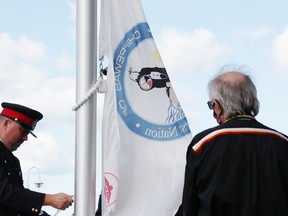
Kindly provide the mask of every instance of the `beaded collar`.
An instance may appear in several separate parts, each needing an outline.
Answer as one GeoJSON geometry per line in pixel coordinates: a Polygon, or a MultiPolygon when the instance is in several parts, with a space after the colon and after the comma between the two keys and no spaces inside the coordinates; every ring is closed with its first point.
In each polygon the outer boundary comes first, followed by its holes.
{"type": "Polygon", "coordinates": [[[241,115],[237,115],[233,117],[229,118],[222,123],[225,123],[231,120],[238,118],[243,118],[254,119],[255,121],[255,117],[254,117],[250,115],[243,114],[241,115]]]}

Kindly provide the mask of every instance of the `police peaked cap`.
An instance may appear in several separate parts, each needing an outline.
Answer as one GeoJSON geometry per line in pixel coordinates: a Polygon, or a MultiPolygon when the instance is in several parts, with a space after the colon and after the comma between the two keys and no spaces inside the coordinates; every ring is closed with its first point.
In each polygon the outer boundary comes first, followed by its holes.
{"type": "Polygon", "coordinates": [[[39,112],[30,108],[26,107],[22,105],[4,102],[0,105],[2,105],[3,109],[1,113],[0,112],[1,115],[9,118],[19,123],[26,129],[30,130],[30,133],[34,136],[36,137],[31,131],[33,131],[38,121],[42,119],[43,117],[43,115],[39,112]]]}

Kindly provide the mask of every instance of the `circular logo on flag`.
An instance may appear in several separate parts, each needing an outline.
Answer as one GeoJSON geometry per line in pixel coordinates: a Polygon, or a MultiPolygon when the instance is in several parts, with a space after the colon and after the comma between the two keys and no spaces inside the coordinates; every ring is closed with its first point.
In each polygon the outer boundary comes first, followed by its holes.
{"type": "Polygon", "coordinates": [[[117,47],[114,54],[114,71],[116,95],[117,110],[122,119],[129,129],[135,133],[145,138],[159,141],[176,140],[190,133],[190,131],[187,120],[176,96],[165,68],[162,62],[151,33],[147,23],[140,23],[127,32],[122,40],[117,47]]]}

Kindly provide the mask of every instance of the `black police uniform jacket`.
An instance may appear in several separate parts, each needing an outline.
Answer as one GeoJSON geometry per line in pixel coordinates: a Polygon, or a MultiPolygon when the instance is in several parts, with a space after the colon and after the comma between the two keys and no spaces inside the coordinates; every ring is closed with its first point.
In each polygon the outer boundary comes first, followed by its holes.
{"type": "Polygon", "coordinates": [[[216,127],[204,131],[195,136],[188,148],[182,204],[176,214],[178,216],[284,216],[288,216],[288,137],[278,132],[267,127],[253,119],[234,119],[216,127]]]}
{"type": "Polygon", "coordinates": [[[45,194],[34,192],[24,188],[22,174],[20,164],[18,159],[13,155],[11,151],[7,150],[2,142],[0,140],[0,216],[32,216],[39,215],[40,211],[44,201],[45,194]]]}

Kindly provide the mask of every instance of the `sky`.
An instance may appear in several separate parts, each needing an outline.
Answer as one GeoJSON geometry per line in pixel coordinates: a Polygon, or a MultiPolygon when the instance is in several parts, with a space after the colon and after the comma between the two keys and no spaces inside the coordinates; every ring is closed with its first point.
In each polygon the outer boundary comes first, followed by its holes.
{"type": "MultiPolygon", "coordinates": [[[[264,124],[288,135],[287,119],[288,65],[288,28],[287,13],[288,3],[284,0],[265,1],[255,0],[230,1],[226,0],[213,1],[209,0],[142,0],[143,9],[157,46],[175,91],[188,120],[193,135],[217,124],[206,104],[209,99],[207,93],[207,83],[224,64],[238,64],[247,66],[247,72],[252,78],[258,90],[258,98],[260,102],[260,112],[255,118],[264,124]]],[[[31,0],[15,0],[11,1],[0,0],[0,102],[10,102],[23,104],[39,110],[44,114],[44,118],[38,124],[35,132],[37,139],[32,136],[14,153],[21,161],[25,187],[28,183],[28,170],[32,167],[37,167],[40,171],[41,180],[45,183],[41,188],[34,187],[33,183],[39,179],[37,169],[31,169],[29,173],[29,187],[34,190],[46,193],[64,192],[74,194],[75,118],[75,112],[71,110],[76,101],[76,0],[51,0],[47,1],[31,0]]],[[[97,112],[98,121],[97,138],[99,146],[101,135],[101,116],[103,101],[103,95],[98,93],[97,112]]],[[[73,212],[73,207],[57,215],[70,216],[73,212]]],[[[43,208],[52,215],[57,211],[47,207],[43,208]]],[[[97,182],[97,194],[101,187],[97,182]]],[[[96,171],[98,180],[100,171],[96,171]]]]}

